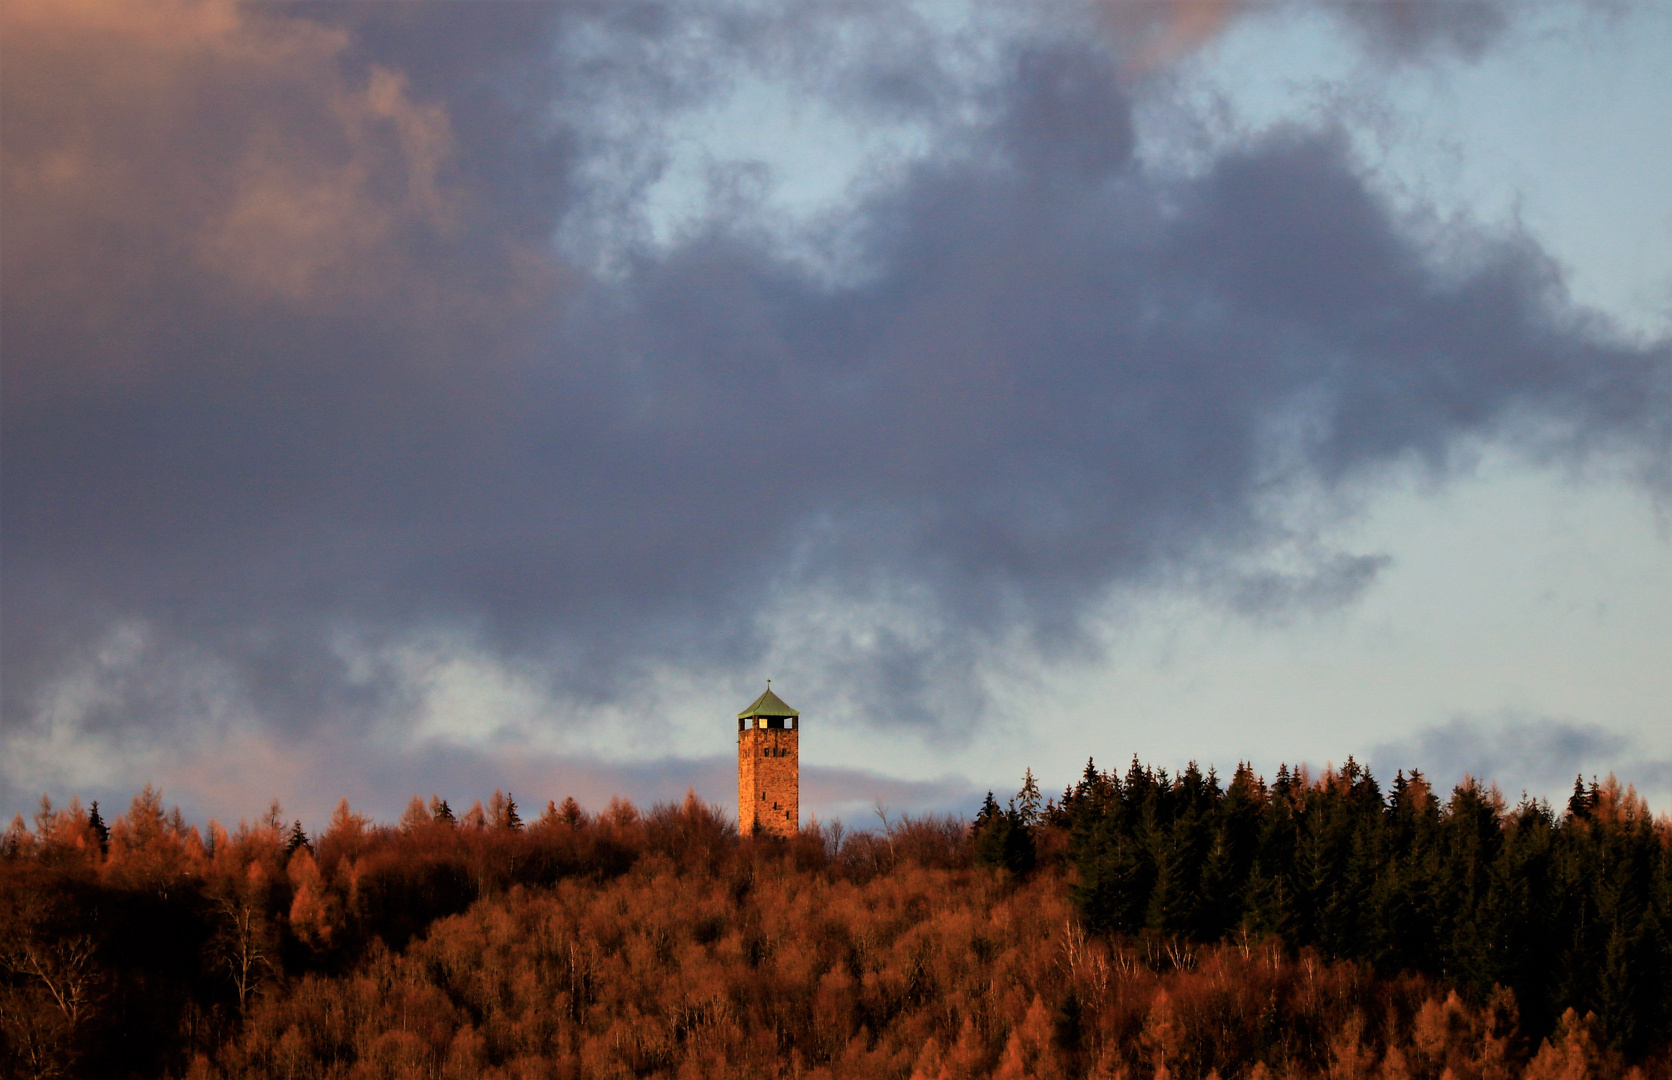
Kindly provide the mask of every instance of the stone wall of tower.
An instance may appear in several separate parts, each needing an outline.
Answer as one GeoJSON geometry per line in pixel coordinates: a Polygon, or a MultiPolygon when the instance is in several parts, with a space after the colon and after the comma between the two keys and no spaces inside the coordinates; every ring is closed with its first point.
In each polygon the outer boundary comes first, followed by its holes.
{"type": "Polygon", "coordinates": [[[739,733],[739,830],[744,836],[758,831],[792,836],[799,828],[799,781],[798,730],[759,728],[750,726],[739,733]]]}

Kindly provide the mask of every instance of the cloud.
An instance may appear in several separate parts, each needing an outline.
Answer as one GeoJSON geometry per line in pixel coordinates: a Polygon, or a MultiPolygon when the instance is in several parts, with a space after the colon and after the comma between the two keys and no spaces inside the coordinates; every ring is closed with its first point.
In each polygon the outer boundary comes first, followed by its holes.
{"type": "MultiPolygon", "coordinates": [[[[596,811],[618,796],[644,807],[680,799],[688,789],[732,813],[737,793],[736,760],[730,756],[667,757],[648,747],[638,760],[535,748],[505,740],[473,746],[439,737],[415,741],[385,738],[385,733],[338,728],[302,740],[262,726],[197,724],[165,749],[155,740],[131,740],[125,747],[110,739],[81,737],[49,746],[15,739],[11,746],[32,766],[46,766],[26,790],[0,791],[6,805],[30,806],[43,790],[62,803],[73,794],[103,802],[109,817],[125,808],[135,794],[135,766],[194,822],[216,816],[253,817],[274,800],[311,830],[321,829],[342,797],[379,820],[393,823],[413,796],[440,795],[459,811],[501,789],[515,796],[525,818],[532,819],[550,801],[573,797],[586,809],[596,811]],[[75,754],[79,765],[69,772],[53,769],[53,757],[75,754]]],[[[878,804],[889,814],[972,813],[983,793],[961,776],[908,781],[867,770],[807,764],[800,773],[803,819],[842,820],[851,828],[875,828],[878,804]]],[[[632,739],[641,737],[628,723],[618,729],[632,739]]]]}
{"type": "Polygon", "coordinates": [[[1141,75],[1160,69],[1222,36],[1239,21],[1319,12],[1348,29],[1367,53],[1391,62],[1416,60],[1438,52],[1476,58],[1493,45],[1515,21],[1539,10],[1562,6],[1562,0],[1512,4],[1502,0],[1453,0],[1447,3],[1412,3],[1405,0],[1289,0],[1280,3],[1222,0],[1103,0],[1104,13],[1130,56],[1128,70],[1141,75]]]}
{"type": "MultiPolygon", "coordinates": [[[[1460,439],[1503,439],[1570,459],[1623,454],[1665,488],[1669,345],[1624,346],[1564,302],[1558,269],[1525,238],[1453,233],[1466,261],[1435,256],[1357,174],[1345,136],[1328,126],[1280,131],[1183,180],[1152,175],[1133,157],[1132,97],[1112,53],[1072,34],[995,34],[980,72],[959,83],[966,50],[925,24],[873,63],[842,49],[804,75],[838,107],[921,120],[921,156],[865,189],[810,236],[853,252],[836,273],[810,272],[754,220],[711,217],[668,246],[626,242],[607,274],[553,254],[576,219],[615,212],[626,236],[686,94],[717,93],[735,56],[781,71],[820,51],[809,23],[717,6],[687,19],[659,6],[256,8],[211,3],[147,8],[6,7],[4,494],[4,738],[72,771],[79,733],[147,745],[202,724],[263,733],[273,747],[414,723],[411,675],[386,658],[440,633],[526,673],[557,729],[631,694],[647,670],[737,671],[779,648],[773,628],[820,622],[831,650],[802,658],[808,676],[945,737],[980,722],[980,671],[1008,649],[1077,647],[1082,616],[1115,586],[1192,573],[1251,612],[1346,602],[1374,576],[1377,559],[1320,551],[1307,569],[1248,579],[1236,567],[1305,529],[1272,508],[1298,491],[1329,498],[1410,459],[1443,475],[1460,439]]],[[[884,34],[883,8],[849,11],[859,41],[884,34]]]]}
{"type": "Polygon", "coordinates": [[[234,302],[288,301],[308,309],[362,302],[412,266],[417,249],[458,233],[466,216],[449,172],[456,146],[448,116],[438,105],[413,100],[405,75],[376,64],[345,65],[351,38],[345,31],[215,0],[199,3],[167,0],[153,5],[21,3],[8,8],[8,91],[6,192],[30,212],[13,215],[7,254],[33,272],[16,282],[25,303],[60,306],[98,299],[108,317],[170,285],[225,289],[234,302]]]}
{"type": "Polygon", "coordinates": [[[1539,8],[1557,7],[1558,3],[1513,4],[1503,0],[1462,0],[1444,4],[1408,3],[1397,0],[1320,0],[1321,7],[1360,35],[1367,48],[1388,58],[1409,58],[1430,51],[1446,51],[1472,59],[1483,53],[1519,18],[1525,18],[1539,8]]]}
{"type": "Polygon", "coordinates": [[[1441,784],[1456,783],[1466,774],[1501,787],[1512,797],[1518,789],[1561,803],[1577,775],[1588,780],[1612,773],[1664,807],[1664,800],[1672,791],[1672,760],[1654,758],[1655,748],[1643,746],[1638,740],[1595,724],[1569,719],[1508,715],[1496,718],[1457,717],[1446,724],[1422,730],[1403,740],[1378,746],[1370,753],[1370,763],[1378,773],[1389,774],[1398,768],[1419,768],[1441,784]]]}
{"type": "Polygon", "coordinates": [[[1323,558],[1303,572],[1262,571],[1249,574],[1236,581],[1231,599],[1232,608],[1249,615],[1281,614],[1294,609],[1315,612],[1338,608],[1357,598],[1374,580],[1377,574],[1392,561],[1387,555],[1353,556],[1337,553],[1323,558]]]}

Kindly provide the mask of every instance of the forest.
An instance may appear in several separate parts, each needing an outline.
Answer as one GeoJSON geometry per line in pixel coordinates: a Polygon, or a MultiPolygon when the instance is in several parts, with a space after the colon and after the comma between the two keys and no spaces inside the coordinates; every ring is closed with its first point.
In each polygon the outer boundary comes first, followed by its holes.
{"type": "Polygon", "coordinates": [[[973,819],[887,816],[866,832],[813,822],[789,839],[740,837],[731,816],[695,797],[642,810],[619,798],[590,814],[569,798],[528,816],[503,792],[458,813],[442,798],[415,799],[396,824],[376,824],[344,803],[315,836],[274,806],[253,822],[199,829],[149,787],[108,824],[98,805],[42,806],[0,835],[0,1069],[17,1077],[479,1077],[1022,1078],[1432,1080],[1672,1080],[1672,822],[1613,781],[1581,783],[1562,809],[1466,780],[1442,800],[1419,773],[1399,773],[1386,789],[1351,758],[1341,769],[1282,768],[1269,784],[1244,764],[1224,783],[1212,769],[1100,771],[1091,761],[1077,784],[1045,800],[1029,772],[1015,798],[988,798],[973,819]]]}

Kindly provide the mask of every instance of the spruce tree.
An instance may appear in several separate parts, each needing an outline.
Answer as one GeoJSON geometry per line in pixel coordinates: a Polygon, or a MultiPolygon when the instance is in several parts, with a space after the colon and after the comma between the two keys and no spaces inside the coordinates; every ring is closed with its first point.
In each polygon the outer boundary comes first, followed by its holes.
{"type": "Polygon", "coordinates": [[[1030,828],[1039,822],[1040,815],[1041,797],[1038,785],[1029,766],[1026,770],[1023,785],[1017,796],[1017,807],[1022,824],[1030,828]]]}
{"type": "Polygon", "coordinates": [[[108,855],[109,847],[109,831],[99,812],[97,800],[93,800],[88,817],[88,826],[97,839],[101,855],[108,855]]]}
{"type": "Polygon", "coordinates": [[[1020,812],[1013,802],[1005,809],[1000,810],[990,791],[978,816],[975,829],[974,859],[978,865],[1005,869],[1016,875],[1025,875],[1033,869],[1035,862],[1035,847],[1031,831],[1024,823],[1020,812]]]}

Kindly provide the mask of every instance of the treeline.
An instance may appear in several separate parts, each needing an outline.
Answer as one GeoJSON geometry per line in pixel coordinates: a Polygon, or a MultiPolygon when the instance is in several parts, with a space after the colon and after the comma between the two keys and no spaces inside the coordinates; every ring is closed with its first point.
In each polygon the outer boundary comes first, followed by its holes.
{"type": "Polygon", "coordinates": [[[236,1034],[252,1008],[296,975],[346,973],[373,951],[399,951],[436,921],[516,886],[549,886],[569,875],[604,880],[624,874],[649,845],[677,845],[666,834],[667,812],[644,817],[620,801],[598,816],[585,815],[571,798],[526,827],[514,798],[501,793],[457,816],[444,799],[414,800],[396,826],[377,825],[342,801],[325,831],[310,838],[297,821],[286,825],[276,801],[263,818],[229,832],[213,821],[203,833],[148,786],[112,825],[106,826],[97,804],[56,809],[44,796],[32,831],[19,816],[0,840],[0,1049],[17,1076],[181,1076],[194,1055],[208,1053],[236,1034]]]}
{"type": "Polygon", "coordinates": [[[1176,776],[1134,762],[1123,776],[1087,764],[1082,780],[1042,807],[1030,773],[1021,793],[1002,811],[990,795],[977,821],[980,860],[1026,871],[1039,849],[1062,846],[1075,872],[1071,892],[1089,931],[1204,943],[1241,935],[1315,949],[1327,958],[1359,960],[1383,975],[1421,971],[1483,1002],[1501,987],[1512,991],[1525,1027],[1539,1036],[1552,1031],[1565,1010],[1594,1014],[1599,1035],[1610,1045],[1636,1056],[1672,1041],[1672,822],[1652,818],[1644,801],[1612,780],[1576,785],[1564,813],[1529,798],[1510,808],[1498,792],[1467,778],[1442,803],[1419,772],[1399,773],[1385,794],[1371,773],[1351,760],[1313,780],[1284,766],[1270,785],[1242,764],[1227,784],[1192,765],[1176,776]]]}
{"type": "MultiPolygon", "coordinates": [[[[0,841],[0,1068],[6,1075],[116,1077],[850,1077],[1349,1078],[1501,1080],[1614,1077],[1672,1080],[1665,1041],[1640,1013],[1632,1043],[1587,1001],[1547,1022],[1534,1019],[1508,981],[1486,985],[1449,967],[1456,934],[1402,966],[1385,955],[1343,951],[1322,929],[1351,898],[1314,889],[1315,876],[1269,887],[1268,821],[1287,812],[1294,836],[1290,878],[1311,865],[1330,803],[1370,782],[1354,768],[1312,780],[1284,771],[1270,788],[1241,772],[1223,792],[1214,778],[1136,769],[1119,779],[1090,770],[1082,784],[1042,807],[1031,781],[1008,810],[990,802],[974,826],[942,817],[888,822],[872,833],[813,826],[787,841],[739,838],[729,817],[694,798],[642,812],[622,800],[589,815],[570,799],[527,821],[508,795],[456,815],[444,801],[415,802],[397,825],[375,825],[343,804],[317,837],[273,809],[256,823],[201,833],[148,789],[108,828],[96,809],[43,807],[31,827],[18,820],[0,841]],[[1256,807],[1253,856],[1242,876],[1207,869],[1242,849],[1226,837],[1245,797],[1256,807]],[[1199,827],[1206,841],[1193,868],[1172,857],[1199,827]]],[[[1565,830],[1588,829],[1598,850],[1642,824],[1654,867],[1636,901],[1655,920],[1664,919],[1668,830],[1608,784],[1584,795],[1584,817],[1548,814],[1552,851],[1565,830]]],[[[1430,822],[1444,836],[1471,796],[1454,794],[1430,822]]],[[[1616,907],[1639,879],[1614,877],[1616,907]]],[[[1492,810],[1504,835],[1518,811],[1492,810]]]]}

